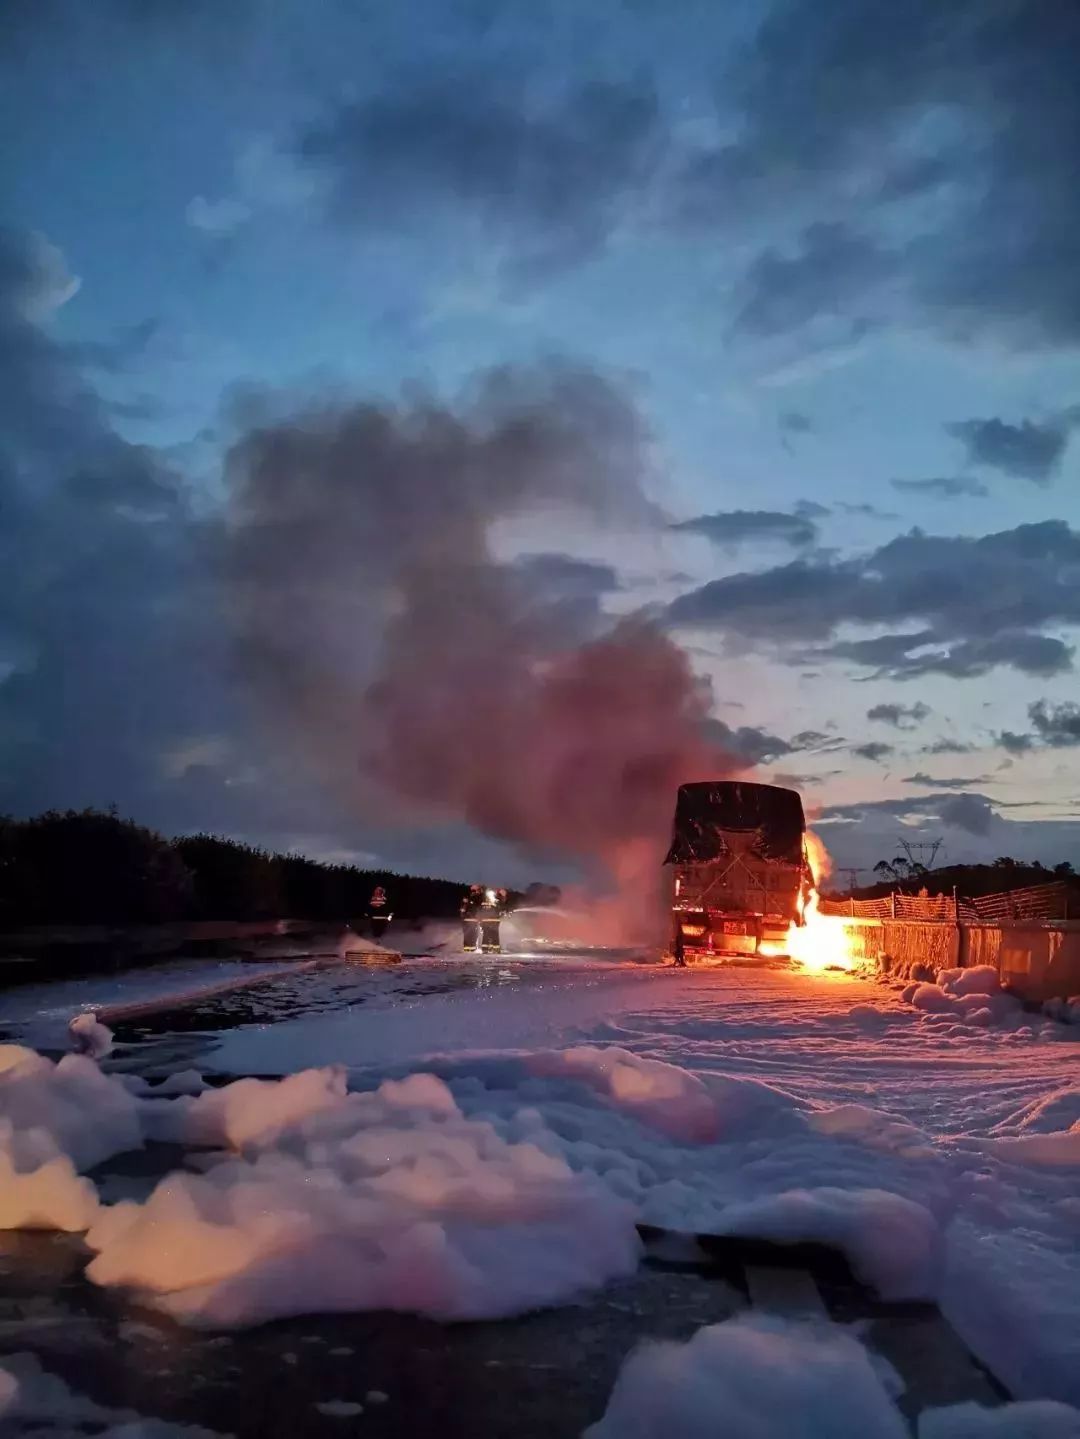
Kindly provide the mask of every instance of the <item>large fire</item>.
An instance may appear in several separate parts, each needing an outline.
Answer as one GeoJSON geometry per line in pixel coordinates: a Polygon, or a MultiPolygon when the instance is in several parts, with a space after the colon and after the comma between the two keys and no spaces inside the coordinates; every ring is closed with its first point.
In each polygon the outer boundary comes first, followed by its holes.
{"type": "Polygon", "coordinates": [[[831,862],[825,847],[817,835],[808,830],[806,837],[807,852],[813,883],[807,895],[800,897],[801,923],[793,922],[790,926],[786,944],[774,947],[773,953],[785,953],[796,963],[809,972],[819,973],[829,970],[851,970],[855,963],[850,936],[843,917],[823,914],[820,910],[819,885],[831,870],[831,862]]]}

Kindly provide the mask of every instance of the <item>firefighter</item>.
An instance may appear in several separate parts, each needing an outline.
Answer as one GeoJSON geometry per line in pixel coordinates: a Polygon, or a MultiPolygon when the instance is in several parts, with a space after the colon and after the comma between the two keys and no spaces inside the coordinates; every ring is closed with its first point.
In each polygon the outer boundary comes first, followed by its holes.
{"type": "Polygon", "coordinates": [[[379,884],[374,890],[369,901],[368,918],[369,932],[373,941],[377,943],[381,940],[392,917],[385,888],[379,884]]]}
{"type": "Polygon", "coordinates": [[[464,951],[478,951],[480,947],[480,911],[484,901],[484,890],[481,885],[475,884],[470,886],[469,890],[463,899],[460,909],[463,930],[462,947],[464,951]]]}
{"type": "Polygon", "coordinates": [[[483,891],[483,900],[480,911],[481,947],[484,953],[501,954],[500,931],[500,921],[506,912],[507,892],[504,888],[497,890],[487,889],[483,891]]]}

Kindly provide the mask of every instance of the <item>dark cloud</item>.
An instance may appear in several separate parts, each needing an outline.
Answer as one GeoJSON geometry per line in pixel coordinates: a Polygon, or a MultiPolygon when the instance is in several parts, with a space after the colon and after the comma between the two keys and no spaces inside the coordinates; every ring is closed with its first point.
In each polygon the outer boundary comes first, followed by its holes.
{"type": "Polygon", "coordinates": [[[1073,702],[1051,703],[1044,699],[1031,704],[1028,713],[1035,732],[1041,741],[1053,747],[1068,747],[1080,745],[1080,705],[1073,702]]]}
{"type": "Polygon", "coordinates": [[[162,757],[194,735],[216,734],[225,721],[225,703],[211,676],[224,656],[219,624],[212,619],[209,566],[212,538],[189,512],[183,486],[155,452],[126,442],[112,428],[108,411],[48,331],[47,316],[72,288],[57,252],[38,238],[7,231],[0,234],[0,503],[0,657],[12,668],[0,684],[0,811],[118,801],[153,821],[183,814],[183,796],[169,810],[168,797],[184,787],[166,777],[162,757]]]}
{"type": "Polygon", "coordinates": [[[997,817],[989,799],[983,795],[973,793],[948,796],[942,800],[938,813],[943,824],[957,828],[977,836],[989,834],[997,817]]]}
{"type": "Polygon", "coordinates": [[[704,732],[709,741],[722,750],[749,764],[767,763],[795,753],[820,750],[834,745],[829,736],[814,730],[801,731],[787,740],[754,726],[730,726],[718,719],[711,718],[704,724],[704,732]]]}
{"type": "Polygon", "coordinates": [[[972,419],[954,423],[947,427],[966,447],[970,463],[996,469],[1007,474],[1046,484],[1060,464],[1068,442],[1068,426],[1063,422],[1049,422],[1040,424],[1025,419],[1015,426],[996,418],[972,419]]]}
{"type": "Polygon", "coordinates": [[[990,332],[1019,344],[1072,343],[1080,336],[1080,280],[1070,239],[1080,227],[1080,194],[1075,183],[1075,137],[1080,131],[1080,94],[1073,78],[1080,66],[1080,13],[1075,5],[1007,0],[916,0],[899,8],[887,0],[824,6],[813,0],[779,0],[732,67],[731,84],[741,102],[746,126],[735,144],[694,168],[692,184],[715,195],[713,210],[696,205],[713,223],[722,208],[817,210],[816,241],[779,263],[771,251],[750,273],[759,283],[743,308],[770,321],[797,320],[842,307],[851,312],[873,301],[883,274],[890,274],[927,320],[952,336],[990,332]],[[768,296],[775,283],[785,298],[774,307],[768,296]],[[849,276],[839,261],[844,255],[853,259],[849,276]]]}
{"type": "Polygon", "coordinates": [[[952,476],[920,479],[892,479],[889,484],[899,491],[932,498],[947,499],[964,497],[981,498],[989,495],[989,487],[982,482],[966,476],[952,476]]]}
{"type": "Polygon", "coordinates": [[[736,301],[735,327],[762,335],[775,335],[800,327],[820,314],[840,312],[853,290],[869,290],[888,279],[895,263],[879,245],[844,224],[819,222],[806,227],[793,251],[783,251],[771,248],[761,253],[749,268],[736,301]]]}
{"type": "Polygon", "coordinates": [[[802,499],[796,502],[793,508],[793,513],[801,518],[810,519],[816,519],[828,516],[831,512],[829,507],[815,500],[802,499]]]}
{"type": "Polygon", "coordinates": [[[1041,698],[1028,706],[1028,717],[1032,727],[1031,732],[1021,733],[1006,730],[997,735],[997,744],[1012,755],[1028,753],[1041,745],[1053,748],[1066,748],[1080,745],[1080,705],[1067,701],[1056,704],[1041,698]]]}
{"type": "Polygon", "coordinates": [[[745,542],[775,540],[795,548],[804,548],[815,543],[819,535],[818,527],[809,516],[798,512],[751,510],[734,510],[703,515],[673,524],[670,529],[702,535],[719,547],[733,550],[745,542]]]}
{"type": "Polygon", "coordinates": [[[1002,731],[997,738],[997,743],[1009,753],[1015,755],[1026,753],[1034,748],[1035,741],[1032,735],[1010,731],[1002,731]]]}
{"type": "Polygon", "coordinates": [[[868,720],[884,723],[898,729],[913,729],[932,712],[929,707],[920,701],[908,706],[897,703],[881,703],[870,708],[866,715],[868,720]]]}
{"type": "Polygon", "coordinates": [[[994,810],[992,801],[984,795],[974,793],[918,796],[876,801],[867,801],[824,807],[820,820],[825,823],[847,823],[871,821],[877,817],[888,816],[906,822],[922,819],[960,830],[974,836],[984,836],[1002,822],[994,810]]]}
{"type": "Polygon", "coordinates": [[[851,753],[857,756],[876,763],[880,762],[894,752],[894,746],[888,743],[877,741],[872,741],[851,747],[851,753]]]}
{"type": "Polygon", "coordinates": [[[803,662],[819,659],[848,660],[903,679],[935,671],[965,678],[1004,664],[1031,674],[1059,673],[1070,667],[1072,651],[1062,640],[1040,632],[1046,625],[1080,623],[1080,588],[1075,581],[1080,558],[1080,535],[1063,521],[1045,521],[975,538],[931,536],[914,529],[865,556],[801,558],[777,568],[722,577],[675,599],[666,613],[672,624],[714,630],[738,642],[770,642],[803,662]],[[859,640],[833,639],[842,624],[894,625],[915,623],[923,629],[859,640]],[[808,652],[805,641],[832,641],[808,652]]]}
{"type": "Polygon", "coordinates": [[[620,220],[627,197],[649,183],[668,138],[654,89],[647,81],[590,82],[556,96],[539,97],[494,76],[494,72],[459,73],[441,66],[438,73],[412,75],[378,93],[340,108],[301,138],[301,155],[329,178],[332,208],[344,223],[395,225],[405,216],[449,206],[481,214],[492,239],[513,242],[515,269],[531,272],[579,261],[601,249],[620,220]]]}
{"type": "Polygon", "coordinates": [[[940,645],[929,631],[914,635],[887,635],[874,640],[838,642],[827,648],[812,652],[816,658],[847,659],[863,665],[880,666],[875,677],[903,680],[920,678],[930,674],[941,674],[958,679],[976,678],[988,673],[999,665],[1009,666],[1029,675],[1047,677],[1072,669],[1073,649],[1055,637],[1020,632],[940,645]]]}
{"type": "Polygon", "coordinates": [[[935,755],[948,754],[964,754],[973,752],[976,747],[972,744],[945,738],[941,738],[922,748],[922,753],[935,755]]]}
{"type": "Polygon", "coordinates": [[[535,578],[547,587],[579,592],[599,594],[620,588],[615,568],[609,564],[579,559],[565,554],[544,552],[525,556],[517,561],[517,569],[535,578]]]}
{"type": "Polygon", "coordinates": [[[959,777],[937,778],[920,771],[902,779],[901,783],[939,789],[952,790],[970,789],[972,786],[987,782],[987,776],[978,776],[970,778],[959,777]]]}

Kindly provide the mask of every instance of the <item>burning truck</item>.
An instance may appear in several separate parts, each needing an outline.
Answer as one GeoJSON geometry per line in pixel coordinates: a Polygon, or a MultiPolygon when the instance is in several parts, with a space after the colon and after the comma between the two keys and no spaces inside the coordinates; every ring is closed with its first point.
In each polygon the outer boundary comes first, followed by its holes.
{"type": "Polygon", "coordinates": [[[803,807],[797,791],[765,784],[740,781],[708,781],[682,785],[678,792],[671,847],[664,862],[669,876],[672,921],[671,951],[677,964],[712,955],[777,955],[789,952],[789,940],[803,923],[807,902],[814,890],[803,807]]]}

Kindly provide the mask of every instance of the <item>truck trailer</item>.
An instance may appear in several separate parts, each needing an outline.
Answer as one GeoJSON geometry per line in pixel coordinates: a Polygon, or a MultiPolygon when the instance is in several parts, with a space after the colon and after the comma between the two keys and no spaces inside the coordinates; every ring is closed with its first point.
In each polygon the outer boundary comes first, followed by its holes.
{"type": "Polygon", "coordinates": [[[791,924],[800,924],[813,881],[807,853],[804,811],[798,791],[770,785],[740,781],[706,781],[682,785],[678,792],[671,847],[665,861],[671,907],[671,952],[677,965],[710,956],[759,956],[783,953],[791,924]]]}

